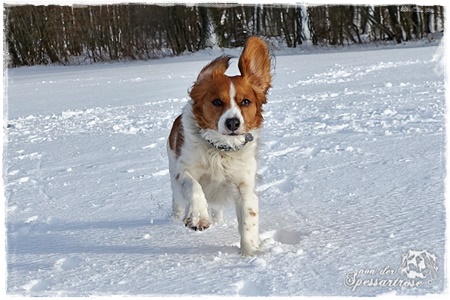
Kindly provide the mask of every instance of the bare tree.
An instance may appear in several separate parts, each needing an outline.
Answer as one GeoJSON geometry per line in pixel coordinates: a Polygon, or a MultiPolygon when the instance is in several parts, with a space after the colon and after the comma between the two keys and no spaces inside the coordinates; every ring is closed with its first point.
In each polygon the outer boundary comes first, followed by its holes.
{"type": "Polygon", "coordinates": [[[320,6],[290,5],[292,6],[219,4],[204,6],[192,6],[180,5],[164,6],[140,4],[123,5],[79,6],[35,6],[31,5],[17,6],[5,6],[5,17],[6,39],[10,66],[46,64],[60,64],[93,63],[101,61],[147,59],[196,51],[215,45],[222,47],[241,47],[250,35],[258,35],[283,41],[288,47],[296,47],[307,42],[317,45],[339,45],[383,40],[400,42],[423,38],[433,38],[434,33],[444,31],[444,8],[440,6],[395,5],[381,6],[320,6]]]}

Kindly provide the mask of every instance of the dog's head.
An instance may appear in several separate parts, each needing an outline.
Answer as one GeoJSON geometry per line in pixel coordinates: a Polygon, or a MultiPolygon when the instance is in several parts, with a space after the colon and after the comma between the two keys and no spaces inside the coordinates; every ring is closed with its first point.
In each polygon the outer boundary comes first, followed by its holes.
{"type": "Polygon", "coordinates": [[[400,272],[405,275],[409,278],[427,278],[430,274],[432,278],[435,278],[437,273],[438,268],[436,264],[436,256],[426,251],[414,251],[410,250],[402,256],[402,263],[400,267],[400,272]]]}
{"type": "Polygon", "coordinates": [[[238,65],[241,75],[228,77],[225,73],[229,65],[230,56],[222,56],[214,60],[202,69],[190,92],[190,96],[193,102],[193,113],[202,136],[212,144],[220,149],[238,150],[244,144],[252,139],[251,131],[261,127],[263,120],[262,107],[266,102],[267,92],[271,85],[271,63],[269,51],[265,42],[256,37],[249,38],[239,59],[238,65]]]}

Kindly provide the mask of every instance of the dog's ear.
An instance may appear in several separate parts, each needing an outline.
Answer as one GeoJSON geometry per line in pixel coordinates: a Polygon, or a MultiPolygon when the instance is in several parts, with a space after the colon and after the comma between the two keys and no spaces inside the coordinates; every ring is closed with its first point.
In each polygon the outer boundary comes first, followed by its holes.
{"type": "Polygon", "coordinates": [[[224,74],[227,69],[228,69],[231,56],[223,55],[212,61],[202,69],[198,76],[196,83],[203,81],[205,79],[214,77],[214,75],[219,74],[224,74]]]}
{"type": "Polygon", "coordinates": [[[266,44],[262,39],[253,36],[248,39],[239,60],[238,65],[240,71],[242,76],[250,78],[251,82],[258,87],[266,94],[268,90],[271,86],[271,63],[269,50],[266,44]]]}

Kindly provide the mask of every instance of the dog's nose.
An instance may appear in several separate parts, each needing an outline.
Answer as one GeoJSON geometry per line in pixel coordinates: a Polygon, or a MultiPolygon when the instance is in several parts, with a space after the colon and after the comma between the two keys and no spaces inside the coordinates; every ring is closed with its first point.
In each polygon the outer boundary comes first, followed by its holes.
{"type": "Polygon", "coordinates": [[[234,131],[238,129],[240,125],[240,122],[238,118],[228,118],[230,119],[226,119],[225,122],[226,127],[231,131],[234,131]]]}

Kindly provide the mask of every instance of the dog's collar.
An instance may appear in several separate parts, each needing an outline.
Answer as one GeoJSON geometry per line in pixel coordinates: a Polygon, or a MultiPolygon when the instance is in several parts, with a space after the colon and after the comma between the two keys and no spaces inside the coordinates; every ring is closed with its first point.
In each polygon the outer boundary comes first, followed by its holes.
{"type": "Polygon", "coordinates": [[[251,133],[247,133],[246,135],[245,133],[245,140],[240,145],[234,146],[229,145],[225,144],[221,144],[217,142],[214,142],[210,140],[205,138],[205,140],[211,144],[212,146],[221,151],[229,152],[230,151],[237,151],[244,147],[247,143],[253,141],[254,138],[252,134],[251,133]]]}

